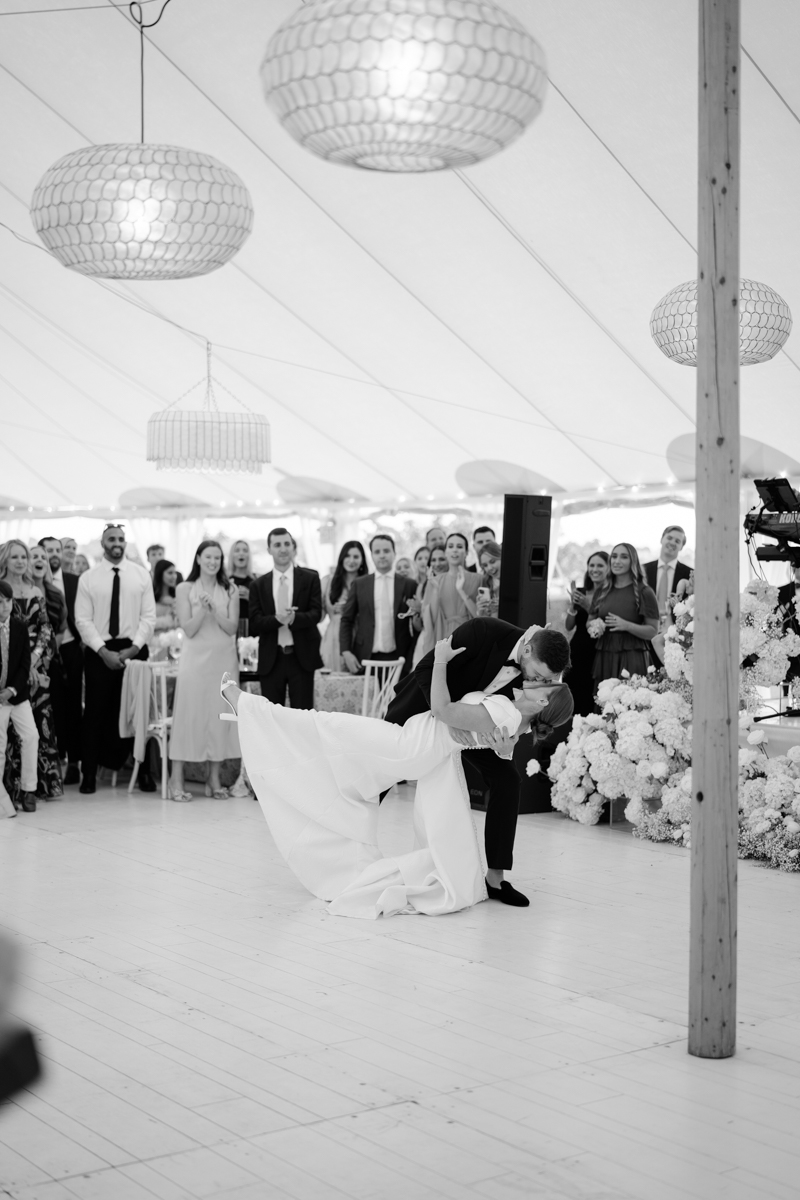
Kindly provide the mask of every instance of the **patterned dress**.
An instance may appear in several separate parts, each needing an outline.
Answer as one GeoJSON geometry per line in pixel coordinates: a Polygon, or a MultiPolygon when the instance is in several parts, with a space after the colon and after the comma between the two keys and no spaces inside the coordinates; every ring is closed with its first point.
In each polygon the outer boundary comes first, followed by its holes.
{"type": "MultiPolygon", "coordinates": [[[[32,677],[30,700],[39,736],[37,772],[37,796],[45,798],[63,797],[63,784],[54,723],[50,691],[50,672],[57,650],[55,634],[48,617],[46,602],[41,594],[25,599],[14,599],[12,613],[27,625],[32,654],[39,650],[41,658],[32,677]]],[[[21,747],[15,731],[11,725],[9,731],[4,782],[12,801],[18,804],[20,795],[21,747]]]]}

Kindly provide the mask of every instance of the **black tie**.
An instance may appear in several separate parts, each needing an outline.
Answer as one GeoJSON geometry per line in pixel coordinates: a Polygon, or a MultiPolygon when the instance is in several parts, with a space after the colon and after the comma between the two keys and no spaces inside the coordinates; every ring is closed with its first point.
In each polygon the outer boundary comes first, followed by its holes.
{"type": "Polygon", "coordinates": [[[509,660],[503,665],[506,667],[510,667],[515,669],[519,671],[520,669],[519,664],[513,660],[509,660]]]}
{"type": "Polygon", "coordinates": [[[120,587],[119,568],[112,568],[114,576],[112,588],[109,624],[109,633],[110,639],[117,639],[119,635],[120,621],[120,587]]]}

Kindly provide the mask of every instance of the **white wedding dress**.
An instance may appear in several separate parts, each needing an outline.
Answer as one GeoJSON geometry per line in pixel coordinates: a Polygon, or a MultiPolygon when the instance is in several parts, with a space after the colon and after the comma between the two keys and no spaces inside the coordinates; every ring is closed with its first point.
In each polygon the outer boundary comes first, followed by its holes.
{"type": "MultiPolygon", "coordinates": [[[[336,915],[373,919],[402,913],[437,915],[457,911],[486,899],[485,874],[460,758],[461,745],[452,740],[448,727],[428,713],[413,716],[404,726],[353,715],[284,708],[252,694],[241,694],[238,705],[239,735],[244,765],[279,851],[300,881],[336,915]],[[377,837],[380,793],[402,778],[417,779],[414,813],[415,847],[408,853],[386,859],[379,849],[377,837]]],[[[515,733],[522,718],[508,698],[469,693],[462,702],[483,703],[496,723],[515,733]]]]}

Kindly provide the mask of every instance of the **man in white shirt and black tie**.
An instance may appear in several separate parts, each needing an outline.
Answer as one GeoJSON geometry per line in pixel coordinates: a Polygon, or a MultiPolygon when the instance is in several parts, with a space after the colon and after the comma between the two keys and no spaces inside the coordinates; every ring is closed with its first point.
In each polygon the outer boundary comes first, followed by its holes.
{"type": "MultiPolygon", "coordinates": [[[[81,794],[95,793],[98,764],[116,771],[124,764],[132,748],[132,739],[119,738],[119,716],[124,663],[131,658],[148,658],[147,644],[154,631],[156,610],[150,574],[145,568],[125,558],[126,537],[121,525],[111,524],[105,528],[101,541],[105,557],[98,565],[80,576],[75,606],[75,623],[85,647],[85,708],[83,720],[81,794]]],[[[150,774],[140,772],[138,780],[141,791],[156,790],[150,774]]]]}
{"type": "Polygon", "coordinates": [[[661,536],[661,550],[658,559],[645,563],[644,567],[647,583],[656,594],[659,607],[659,633],[663,631],[670,622],[670,613],[667,601],[670,596],[674,595],[681,580],[690,578],[691,570],[685,563],[680,562],[678,557],[686,542],[686,534],[682,527],[674,525],[666,528],[661,536]]]}

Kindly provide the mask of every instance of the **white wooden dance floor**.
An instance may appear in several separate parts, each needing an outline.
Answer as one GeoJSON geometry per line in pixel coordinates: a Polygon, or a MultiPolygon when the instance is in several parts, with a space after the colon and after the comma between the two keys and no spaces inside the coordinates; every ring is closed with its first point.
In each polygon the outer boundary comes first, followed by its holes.
{"type": "MultiPolygon", "coordinates": [[[[0,824],[0,901],[3,920],[27,946],[16,1011],[38,1029],[47,1073],[40,1086],[0,1110],[0,1195],[37,1200],[222,1200],[410,1200],[531,1197],[629,1200],[797,1200],[800,1183],[800,878],[741,865],[739,1050],[733,1061],[697,1061],[686,1054],[688,854],[602,828],[586,829],[553,816],[521,818],[514,880],[533,897],[527,911],[491,903],[442,919],[404,917],[372,923],[329,917],[278,861],[258,805],[245,800],[178,805],[106,789],[87,799],[71,789],[67,800],[0,824]]],[[[409,839],[409,789],[385,804],[386,847],[403,848],[409,839]]]]}

